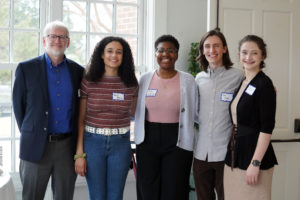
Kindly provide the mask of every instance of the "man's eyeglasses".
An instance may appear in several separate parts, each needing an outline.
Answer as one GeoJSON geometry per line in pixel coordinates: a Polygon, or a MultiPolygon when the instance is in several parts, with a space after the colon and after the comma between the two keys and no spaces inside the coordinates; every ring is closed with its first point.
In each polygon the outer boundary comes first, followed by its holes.
{"type": "Polygon", "coordinates": [[[162,48],[158,48],[160,49],[156,49],[156,53],[159,54],[163,54],[164,52],[170,54],[174,54],[178,52],[179,51],[175,48],[168,48],[166,49],[162,48]]]}
{"type": "Polygon", "coordinates": [[[55,41],[57,39],[60,41],[66,41],[69,37],[68,36],[60,35],[59,35],[50,34],[46,36],[50,39],[48,40],[55,41]]]}

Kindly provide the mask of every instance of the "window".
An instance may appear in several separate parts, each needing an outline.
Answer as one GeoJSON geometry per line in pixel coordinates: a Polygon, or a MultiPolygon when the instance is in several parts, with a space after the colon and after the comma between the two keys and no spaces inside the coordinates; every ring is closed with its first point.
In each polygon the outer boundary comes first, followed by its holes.
{"type": "Polygon", "coordinates": [[[136,65],[140,65],[141,61],[141,55],[142,47],[141,43],[143,35],[141,23],[142,1],[140,0],[88,0],[84,1],[80,0],[63,0],[63,21],[67,24],[70,29],[71,44],[66,53],[69,58],[73,59],[81,64],[85,65],[88,61],[93,51],[96,44],[103,38],[110,35],[119,36],[126,39],[131,47],[136,65]]]}
{"type": "Polygon", "coordinates": [[[18,171],[19,159],[18,160],[20,134],[15,122],[12,110],[11,94],[14,77],[14,73],[18,62],[34,57],[38,56],[41,49],[40,41],[41,35],[41,20],[40,16],[41,6],[39,0],[20,0],[16,1],[10,0],[0,0],[0,125],[1,129],[0,134],[0,146],[2,149],[3,156],[1,157],[3,166],[1,167],[7,172],[14,172],[18,171]]]}

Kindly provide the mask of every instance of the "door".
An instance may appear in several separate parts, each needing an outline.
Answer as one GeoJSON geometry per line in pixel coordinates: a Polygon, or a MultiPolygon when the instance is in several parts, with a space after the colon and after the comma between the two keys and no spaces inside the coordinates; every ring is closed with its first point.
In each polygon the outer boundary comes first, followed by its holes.
{"type": "Polygon", "coordinates": [[[224,34],[227,40],[231,57],[236,67],[240,67],[237,54],[238,42],[243,37],[248,34],[255,34],[264,38],[267,45],[268,55],[266,61],[266,66],[265,73],[269,75],[273,81],[277,89],[277,102],[276,125],[272,138],[286,141],[282,143],[273,143],[279,163],[275,168],[273,179],[272,199],[277,200],[300,200],[300,161],[299,156],[300,150],[300,146],[299,142],[286,142],[287,139],[299,139],[300,134],[294,133],[294,118],[300,118],[300,88],[299,90],[300,82],[300,16],[300,0],[218,0],[209,0],[208,4],[210,13],[208,24],[210,29],[216,27],[217,19],[221,30],[224,34]]]}

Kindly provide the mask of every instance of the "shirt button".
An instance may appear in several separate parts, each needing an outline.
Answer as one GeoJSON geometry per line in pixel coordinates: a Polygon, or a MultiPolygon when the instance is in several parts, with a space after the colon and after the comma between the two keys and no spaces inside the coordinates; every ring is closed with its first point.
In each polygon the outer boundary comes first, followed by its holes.
{"type": "Polygon", "coordinates": [[[55,121],[56,124],[58,124],[58,121],[55,121]]]}
{"type": "Polygon", "coordinates": [[[45,114],[48,115],[48,111],[46,111],[45,114]]]}
{"type": "Polygon", "coordinates": [[[58,93],[57,96],[60,96],[60,93],[58,93]]]}
{"type": "Polygon", "coordinates": [[[185,112],[185,108],[183,108],[182,107],[181,112],[185,112]]]}
{"type": "Polygon", "coordinates": [[[47,131],[47,128],[45,126],[44,131],[47,131]]]}
{"type": "Polygon", "coordinates": [[[56,81],[57,84],[60,84],[60,81],[56,81]]]}
{"type": "Polygon", "coordinates": [[[183,128],[183,125],[180,125],[180,128],[183,128]]]}
{"type": "Polygon", "coordinates": [[[55,109],[59,111],[61,109],[58,107],[55,109]]]}

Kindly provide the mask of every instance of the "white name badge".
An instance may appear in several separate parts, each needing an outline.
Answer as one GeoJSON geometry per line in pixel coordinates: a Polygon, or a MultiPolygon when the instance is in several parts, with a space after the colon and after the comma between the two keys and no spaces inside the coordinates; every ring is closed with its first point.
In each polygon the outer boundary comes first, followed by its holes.
{"type": "Polygon", "coordinates": [[[125,97],[124,93],[119,93],[113,92],[112,97],[113,100],[116,101],[124,101],[125,97]]]}
{"type": "Polygon", "coordinates": [[[256,89],[257,88],[251,85],[249,85],[246,90],[245,92],[250,95],[254,95],[253,94],[255,91],[256,89]]]}
{"type": "Polygon", "coordinates": [[[146,95],[146,97],[155,97],[157,92],[157,89],[148,89],[146,95]]]}
{"type": "Polygon", "coordinates": [[[221,101],[227,102],[231,102],[233,98],[233,93],[229,93],[223,92],[221,94],[221,101]]]}

